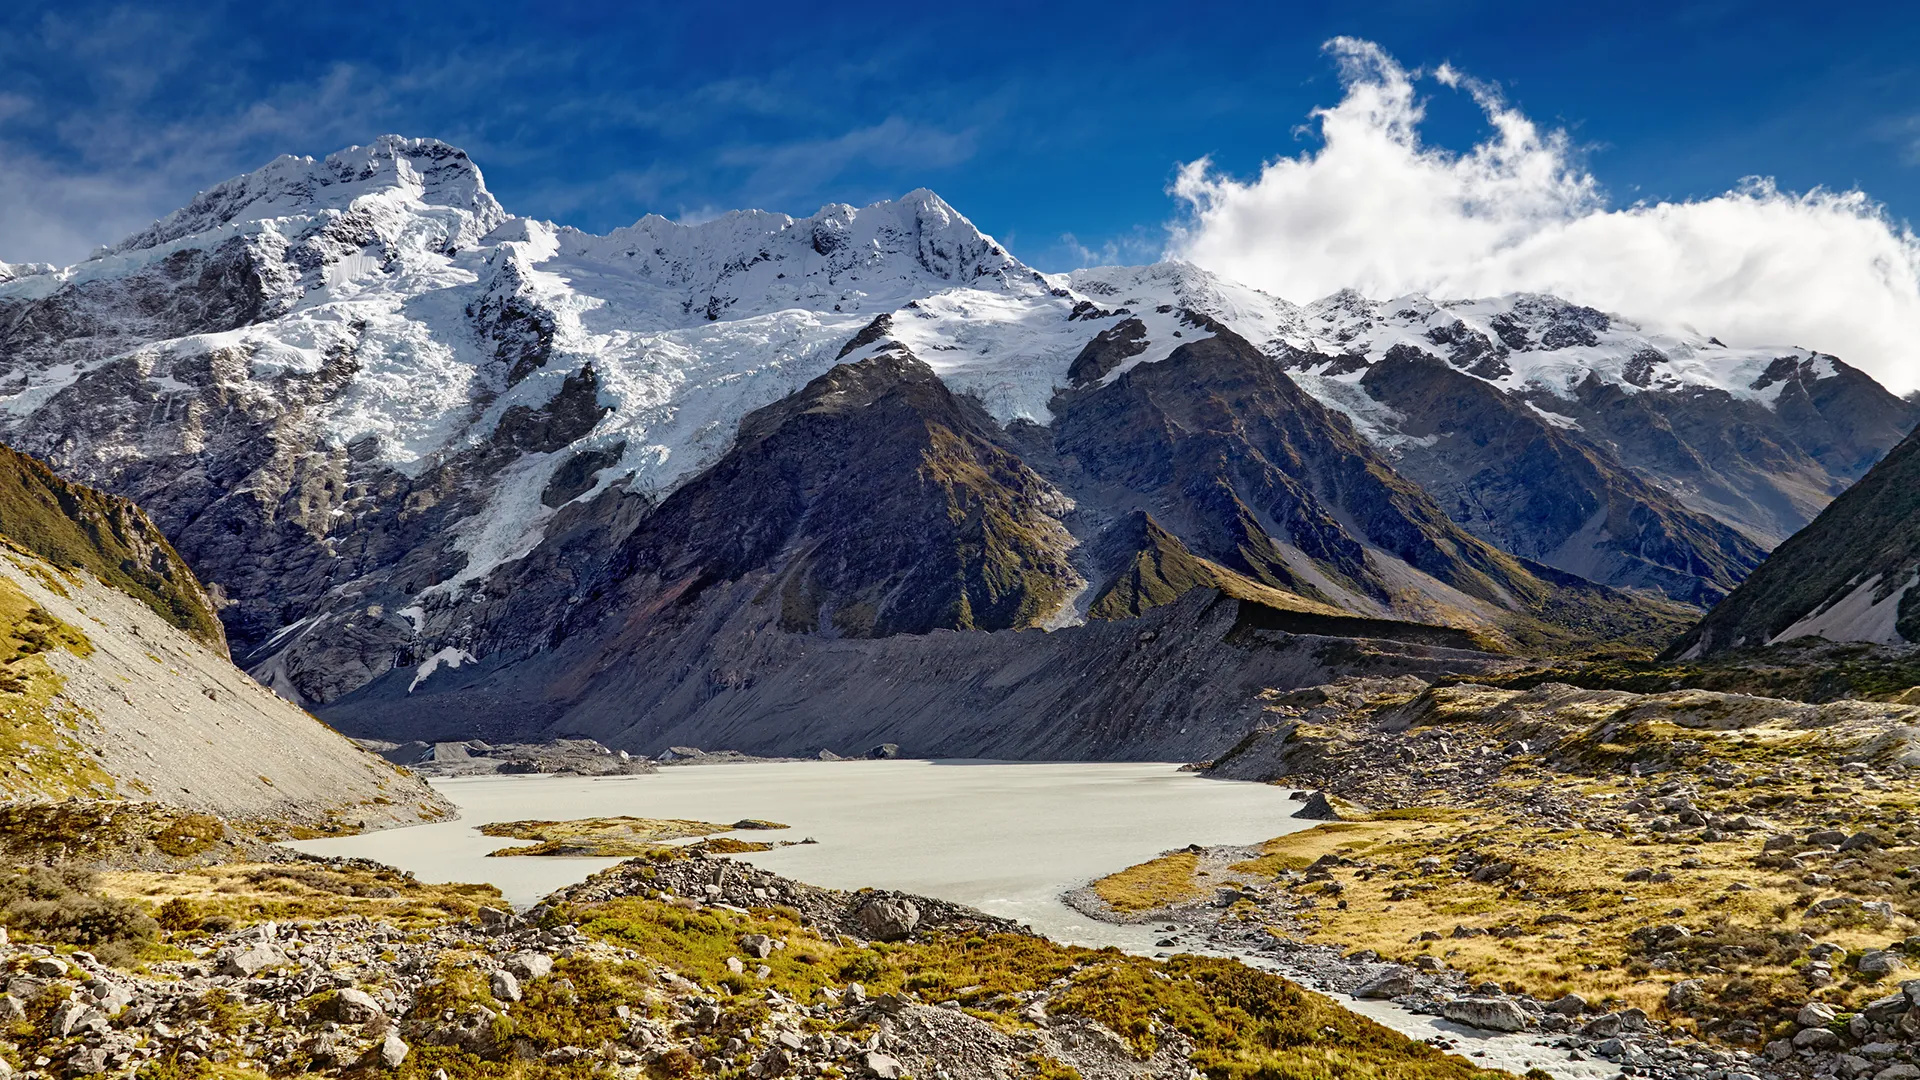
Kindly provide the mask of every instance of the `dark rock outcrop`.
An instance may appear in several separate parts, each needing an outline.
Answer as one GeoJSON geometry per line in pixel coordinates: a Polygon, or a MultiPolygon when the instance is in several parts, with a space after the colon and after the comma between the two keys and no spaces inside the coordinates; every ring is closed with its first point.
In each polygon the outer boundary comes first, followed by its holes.
{"type": "Polygon", "coordinates": [[[1920,592],[1913,587],[1920,578],[1920,433],[1908,437],[1807,527],[1776,549],[1767,561],[1669,651],[1671,655],[1704,656],[1739,648],[1762,646],[1791,633],[1798,623],[1806,632],[1839,640],[1864,640],[1885,644],[1920,643],[1920,592]]]}

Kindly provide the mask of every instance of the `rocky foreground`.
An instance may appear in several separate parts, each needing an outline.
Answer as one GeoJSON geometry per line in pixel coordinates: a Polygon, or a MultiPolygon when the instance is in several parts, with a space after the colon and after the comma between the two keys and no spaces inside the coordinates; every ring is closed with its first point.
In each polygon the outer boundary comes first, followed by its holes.
{"type": "Polygon", "coordinates": [[[1920,1078],[1920,898],[1913,885],[1920,844],[1913,779],[1920,708],[1851,700],[1822,705],[1689,690],[1649,695],[1548,684],[1524,691],[1402,680],[1362,680],[1268,697],[1270,724],[1210,767],[1212,774],[1317,788],[1312,817],[1340,819],[1251,848],[1178,851],[1100,882],[1075,899],[1084,911],[1165,926],[1164,948],[1228,948],[1266,961],[1316,986],[1382,1000],[1485,1030],[1539,1033],[1560,1048],[1615,1063],[1629,1076],[1920,1078]]]}
{"type": "Polygon", "coordinates": [[[1492,1075],[1372,1024],[1282,980],[1231,962],[1188,957],[1166,963],[1054,945],[1004,921],[937,900],[871,891],[848,893],[813,888],[717,857],[633,859],[520,914],[447,896],[409,898],[419,887],[369,863],[309,860],[288,874],[358,895],[384,891],[381,912],[279,922],[249,920],[213,893],[158,908],[166,939],[112,965],[92,951],[16,940],[0,946],[5,995],[0,998],[0,1076],[238,1076],[318,1073],[357,1077],[564,1076],[676,1077],[697,1076],[1169,1078],[1307,1075],[1334,1068],[1357,1075],[1472,1079],[1492,1075]]]}

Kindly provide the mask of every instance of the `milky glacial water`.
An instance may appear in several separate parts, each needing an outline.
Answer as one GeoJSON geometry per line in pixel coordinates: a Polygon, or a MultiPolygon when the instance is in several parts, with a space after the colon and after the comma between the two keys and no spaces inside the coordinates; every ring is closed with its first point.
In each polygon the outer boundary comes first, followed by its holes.
{"type": "MultiPolygon", "coordinates": [[[[620,860],[486,856],[515,842],[480,835],[478,827],[489,822],[625,815],[729,822],[752,817],[786,823],[790,830],[737,834],[755,840],[814,840],[818,842],[735,856],[796,880],[833,888],[880,887],[939,897],[1023,922],[1058,942],[1150,953],[1159,934],[1154,927],[1115,925],[1088,919],[1061,901],[1062,893],[1185,844],[1249,844],[1316,825],[1290,816],[1300,806],[1283,787],[1205,779],[1158,763],[1017,763],[962,761],[862,761],[729,764],[676,767],[628,777],[512,776],[437,780],[433,786],[461,809],[459,820],[349,837],[297,842],[289,846],[319,854],[370,858],[414,872],[421,880],[490,882],[521,908],[620,860]]],[[[1337,998],[1344,1004],[1417,1039],[1444,1033],[1477,1061],[1518,1072],[1537,1064],[1563,1080],[1591,1080],[1616,1071],[1604,1062],[1571,1062],[1526,1036],[1498,1036],[1376,1002],[1337,998]]],[[[1242,957],[1263,967],[1274,966],[1264,957],[1242,957]]]]}

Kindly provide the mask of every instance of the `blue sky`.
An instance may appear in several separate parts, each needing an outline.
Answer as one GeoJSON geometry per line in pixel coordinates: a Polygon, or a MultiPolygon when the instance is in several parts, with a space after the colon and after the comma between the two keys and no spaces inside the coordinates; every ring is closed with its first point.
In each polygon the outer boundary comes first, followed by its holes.
{"type": "MultiPolygon", "coordinates": [[[[1499,86],[1508,102],[1545,126],[1562,127],[1613,203],[1718,195],[1747,175],[1775,176],[1784,189],[1861,187],[1901,219],[1920,217],[1920,23],[1908,4],[1549,3],[1181,4],[594,4],[555,0],[433,5],[13,2],[0,21],[0,259],[71,261],[182,203],[198,189],[286,152],[320,155],[385,132],[437,136],[469,149],[508,209],[601,232],[650,212],[695,217],[746,205],[806,214],[828,200],[862,203],[928,185],[1041,269],[1064,270],[1087,260],[1147,261],[1161,251],[1180,206],[1167,190],[1180,164],[1209,154],[1222,173],[1250,177],[1266,159],[1311,150],[1310,110],[1338,102],[1342,88],[1322,43],[1339,34],[1372,40],[1410,69],[1444,63],[1499,86]]],[[[1484,135],[1485,119],[1467,96],[1426,82],[1426,140],[1462,150],[1484,135]]]]}

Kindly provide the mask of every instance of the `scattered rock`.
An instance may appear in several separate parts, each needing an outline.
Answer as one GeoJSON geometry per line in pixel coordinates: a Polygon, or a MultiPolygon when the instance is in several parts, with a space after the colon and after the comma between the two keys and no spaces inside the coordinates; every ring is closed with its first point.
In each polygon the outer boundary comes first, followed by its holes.
{"type": "Polygon", "coordinates": [[[1513,1000],[1502,998],[1460,998],[1443,1003],[1440,1014],[1449,1020],[1485,1030],[1508,1032],[1522,1031],[1527,1027],[1528,1016],[1513,1000]]]}
{"type": "Polygon", "coordinates": [[[224,975],[250,978],[268,969],[287,965],[289,960],[285,953],[277,946],[269,942],[262,942],[247,948],[230,951],[222,957],[220,971],[224,975]]]}
{"type": "Polygon", "coordinates": [[[383,1014],[383,1010],[369,994],[359,988],[349,987],[337,991],[323,1000],[315,1010],[315,1015],[321,1019],[346,1024],[359,1024],[366,1023],[383,1014]]]}
{"type": "Polygon", "coordinates": [[[1418,982],[1410,973],[1395,967],[1365,983],[1353,991],[1352,996],[1361,1000],[1387,1000],[1413,993],[1418,989],[1418,982]]]}
{"type": "Polygon", "coordinates": [[[902,898],[881,897],[870,901],[860,908],[857,916],[859,924],[871,939],[884,942],[900,941],[910,936],[920,922],[920,911],[913,902],[902,898]]]}
{"type": "Polygon", "coordinates": [[[389,1031],[380,1044],[379,1057],[383,1065],[389,1069],[397,1069],[405,1060],[411,1048],[396,1033],[389,1031]]]}

